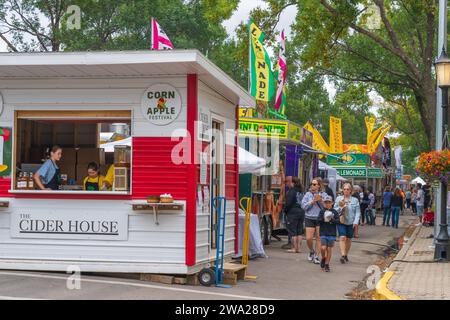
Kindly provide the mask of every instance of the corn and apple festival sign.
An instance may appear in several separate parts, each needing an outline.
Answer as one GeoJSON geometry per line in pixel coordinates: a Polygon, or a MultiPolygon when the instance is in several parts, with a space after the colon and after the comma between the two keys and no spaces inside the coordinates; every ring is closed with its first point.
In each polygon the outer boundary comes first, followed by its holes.
{"type": "Polygon", "coordinates": [[[156,125],[162,126],[167,125],[176,120],[180,113],[182,108],[182,99],[180,94],[176,88],[168,84],[155,84],[146,90],[141,101],[141,109],[144,116],[147,120],[156,125]]]}

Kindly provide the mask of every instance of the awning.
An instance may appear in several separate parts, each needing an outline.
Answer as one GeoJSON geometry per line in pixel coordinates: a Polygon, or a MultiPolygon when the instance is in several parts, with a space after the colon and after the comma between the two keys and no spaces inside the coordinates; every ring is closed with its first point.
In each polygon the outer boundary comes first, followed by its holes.
{"type": "Polygon", "coordinates": [[[218,92],[235,106],[242,105],[255,106],[255,99],[242,87],[222,70],[207,59],[200,51],[191,49],[187,50],[178,49],[176,50],[158,50],[126,51],[54,52],[42,52],[0,53],[0,79],[12,80],[41,79],[91,79],[117,78],[122,79],[126,78],[131,79],[145,77],[159,77],[184,76],[197,73],[199,80],[218,92]]]}
{"type": "Polygon", "coordinates": [[[414,179],[411,182],[411,184],[417,184],[421,183],[419,184],[424,185],[427,183],[420,177],[418,177],[414,179]]]}
{"type": "Polygon", "coordinates": [[[240,147],[239,148],[239,174],[258,174],[262,168],[266,167],[266,160],[255,155],[251,153],[240,147]]]}

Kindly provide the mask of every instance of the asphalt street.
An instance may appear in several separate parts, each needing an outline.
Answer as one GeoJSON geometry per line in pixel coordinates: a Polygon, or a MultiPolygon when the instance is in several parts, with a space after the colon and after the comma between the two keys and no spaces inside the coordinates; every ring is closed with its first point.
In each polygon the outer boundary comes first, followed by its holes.
{"type": "Polygon", "coordinates": [[[340,265],[339,258],[338,243],[333,252],[330,274],[323,272],[320,267],[307,261],[306,244],[303,240],[303,253],[297,254],[290,254],[281,249],[281,245],[285,243],[286,237],[282,242],[274,241],[266,249],[267,259],[261,258],[250,261],[249,274],[257,276],[257,280],[251,281],[242,281],[231,288],[223,288],[180,285],[170,285],[118,278],[82,275],[81,279],[80,288],[68,285],[73,283],[67,274],[61,273],[44,273],[0,270],[0,299],[87,299],[91,300],[114,299],[141,299],[218,300],[251,299],[311,299],[315,300],[330,299],[346,299],[346,294],[359,284],[367,275],[367,268],[382,256],[386,245],[395,238],[400,237],[404,231],[416,218],[409,216],[401,216],[399,229],[380,226],[360,226],[360,238],[354,243],[349,256],[350,262],[344,265],[340,265]]]}

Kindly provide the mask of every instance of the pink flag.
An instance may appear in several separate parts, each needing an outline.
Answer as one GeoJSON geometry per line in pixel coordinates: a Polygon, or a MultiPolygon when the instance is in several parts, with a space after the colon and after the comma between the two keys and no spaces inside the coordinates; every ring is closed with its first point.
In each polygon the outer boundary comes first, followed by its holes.
{"type": "Polygon", "coordinates": [[[286,81],[287,69],[286,59],[285,52],[285,36],[283,30],[281,34],[279,56],[277,68],[277,79],[278,85],[275,103],[275,110],[280,113],[284,114],[285,102],[285,93],[284,89],[286,81]]]}
{"type": "Polygon", "coordinates": [[[152,29],[152,50],[169,50],[174,49],[174,47],[166,34],[157,22],[155,18],[152,18],[152,23],[151,21],[152,29]]]}

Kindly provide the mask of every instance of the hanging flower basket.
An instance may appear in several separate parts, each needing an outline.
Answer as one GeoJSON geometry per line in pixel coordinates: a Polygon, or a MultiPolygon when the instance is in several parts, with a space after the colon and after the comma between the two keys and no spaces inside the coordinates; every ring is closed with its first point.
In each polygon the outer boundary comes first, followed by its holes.
{"type": "Polygon", "coordinates": [[[450,150],[446,149],[441,151],[433,151],[421,154],[416,169],[418,175],[431,182],[436,182],[441,181],[447,185],[450,177],[450,150]]]}

